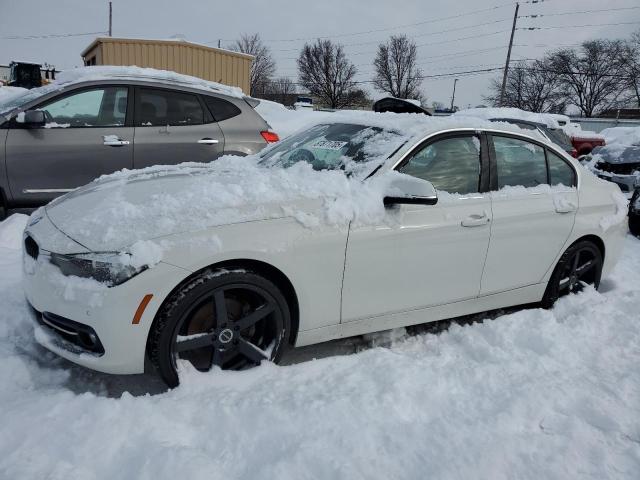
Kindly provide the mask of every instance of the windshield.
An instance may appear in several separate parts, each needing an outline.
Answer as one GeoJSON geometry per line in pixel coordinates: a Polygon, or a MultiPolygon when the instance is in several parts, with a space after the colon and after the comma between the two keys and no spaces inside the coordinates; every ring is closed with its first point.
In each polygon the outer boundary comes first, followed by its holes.
{"type": "MultiPolygon", "coordinates": [[[[28,90],[23,90],[17,89],[16,93],[11,93],[7,95],[0,95],[0,115],[4,115],[48,93],[62,88],[61,84],[53,83],[45,86],[28,90]]],[[[8,87],[2,87],[3,89],[8,87]]]]}
{"type": "Polygon", "coordinates": [[[270,166],[275,165],[285,167],[289,167],[299,162],[305,162],[310,164],[314,170],[333,170],[340,169],[352,172],[367,163],[376,160],[380,163],[390,156],[407,140],[397,132],[384,130],[380,128],[362,125],[339,123],[318,125],[285,139],[261,155],[261,162],[270,166]]]}

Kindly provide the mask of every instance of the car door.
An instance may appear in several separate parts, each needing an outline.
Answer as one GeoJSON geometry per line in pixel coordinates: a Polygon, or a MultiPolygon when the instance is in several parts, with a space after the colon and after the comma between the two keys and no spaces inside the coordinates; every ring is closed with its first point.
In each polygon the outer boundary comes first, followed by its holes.
{"type": "Polygon", "coordinates": [[[121,85],[85,87],[65,92],[32,108],[45,111],[46,125],[35,127],[21,124],[14,118],[10,123],[6,143],[6,165],[12,199],[15,203],[35,205],[45,203],[59,195],[90,182],[98,176],[133,166],[133,128],[127,118],[129,87],[121,85]]]}
{"type": "Polygon", "coordinates": [[[472,132],[446,135],[427,141],[407,157],[396,169],[400,172],[430,181],[438,192],[438,202],[434,205],[403,205],[394,207],[396,224],[355,227],[350,228],[346,253],[342,308],[342,321],[347,322],[380,315],[412,310],[474,298],[478,295],[489,238],[491,215],[490,195],[485,191],[488,187],[486,142],[477,134],[472,132]]]}
{"type": "Polygon", "coordinates": [[[177,164],[185,162],[206,162],[214,160],[220,156],[224,150],[224,135],[198,94],[161,88],[137,87],[136,92],[135,139],[135,148],[134,163],[136,168],[158,165],[177,164]]]}
{"type": "Polygon", "coordinates": [[[531,140],[507,134],[492,134],[489,138],[492,167],[496,171],[492,178],[492,196],[493,219],[491,230],[491,239],[482,281],[481,295],[485,295],[540,283],[565,244],[572,230],[578,205],[578,197],[576,187],[576,173],[567,161],[546,147],[531,140]]]}

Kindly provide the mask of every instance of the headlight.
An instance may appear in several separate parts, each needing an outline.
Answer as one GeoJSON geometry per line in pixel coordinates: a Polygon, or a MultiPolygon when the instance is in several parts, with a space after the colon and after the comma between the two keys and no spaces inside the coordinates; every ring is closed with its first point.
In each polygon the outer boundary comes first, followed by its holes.
{"type": "Polygon", "coordinates": [[[69,255],[51,253],[50,262],[58,267],[64,276],[74,276],[94,279],[109,286],[115,286],[123,283],[146,269],[146,266],[136,268],[126,262],[130,256],[126,254],[108,253],[96,253],[69,255]]]}

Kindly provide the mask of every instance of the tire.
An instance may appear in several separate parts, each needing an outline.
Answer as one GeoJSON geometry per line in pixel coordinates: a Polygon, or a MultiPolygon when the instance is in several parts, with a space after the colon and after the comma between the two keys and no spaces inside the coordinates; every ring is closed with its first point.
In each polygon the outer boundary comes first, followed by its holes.
{"type": "Polygon", "coordinates": [[[571,245],[564,253],[558,262],[550,278],[541,303],[542,308],[551,308],[559,297],[571,293],[576,293],[582,290],[585,283],[594,286],[597,290],[599,286],[602,272],[603,260],[601,251],[592,241],[584,240],[571,245]]]}
{"type": "Polygon", "coordinates": [[[172,389],[179,385],[178,359],[189,361],[198,371],[208,371],[215,365],[223,369],[237,370],[249,368],[259,364],[262,360],[279,361],[289,341],[291,326],[290,312],[285,297],[274,283],[255,272],[237,269],[206,270],[183,283],[164,303],[157,314],[148,337],[147,350],[150,360],[166,384],[172,389]]]}

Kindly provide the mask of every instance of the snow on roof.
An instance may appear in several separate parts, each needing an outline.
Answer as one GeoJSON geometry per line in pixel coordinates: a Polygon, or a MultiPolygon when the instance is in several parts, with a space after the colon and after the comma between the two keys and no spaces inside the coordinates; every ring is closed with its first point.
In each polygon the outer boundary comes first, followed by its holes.
{"type": "Polygon", "coordinates": [[[494,108],[474,108],[457,111],[454,115],[470,116],[487,119],[509,119],[520,120],[544,124],[550,128],[561,128],[554,116],[550,114],[531,112],[515,108],[499,107],[494,108]]]}
{"type": "Polygon", "coordinates": [[[199,78],[170,71],[150,68],[145,68],[134,66],[88,66],[63,71],[58,74],[57,79],[52,83],[57,85],[87,81],[109,79],[126,79],[161,82],[171,84],[179,84],[204,90],[212,90],[227,95],[239,98],[243,98],[244,94],[240,88],[209,81],[199,78]]]}
{"type": "Polygon", "coordinates": [[[371,111],[353,110],[343,110],[331,112],[305,110],[291,110],[275,102],[261,100],[256,110],[272,127],[283,139],[297,131],[322,123],[356,123],[398,132],[407,139],[424,136],[442,130],[456,128],[497,128],[533,136],[542,141],[548,140],[535,131],[521,129],[516,125],[505,123],[497,124],[476,116],[455,116],[439,117],[416,114],[403,113],[399,114],[387,112],[379,113],[371,111]]]}

